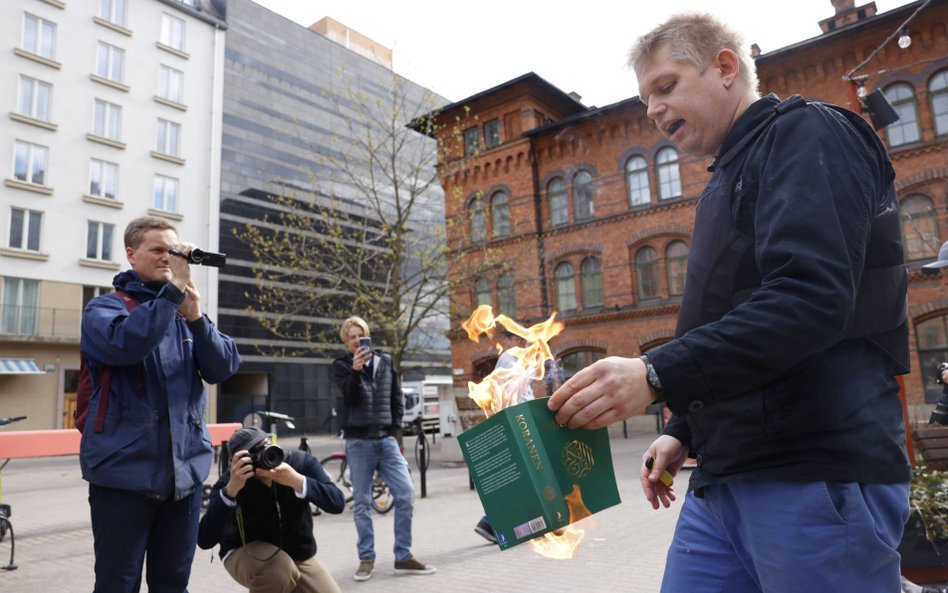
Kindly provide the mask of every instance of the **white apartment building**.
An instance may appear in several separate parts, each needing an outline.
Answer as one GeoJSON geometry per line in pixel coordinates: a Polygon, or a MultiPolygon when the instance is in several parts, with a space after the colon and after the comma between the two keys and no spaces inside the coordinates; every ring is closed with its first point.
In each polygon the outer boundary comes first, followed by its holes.
{"type": "MultiPolygon", "coordinates": [[[[0,417],[26,415],[17,430],[71,427],[79,360],[80,311],[91,297],[111,290],[112,276],[128,267],[123,244],[124,227],[135,217],[152,214],[174,221],[181,239],[213,251],[218,250],[223,71],[225,18],[223,0],[3,0],[0,4],[0,256],[0,417]]],[[[217,269],[194,266],[194,275],[206,311],[214,319],[217,305],[217,269]]]]}

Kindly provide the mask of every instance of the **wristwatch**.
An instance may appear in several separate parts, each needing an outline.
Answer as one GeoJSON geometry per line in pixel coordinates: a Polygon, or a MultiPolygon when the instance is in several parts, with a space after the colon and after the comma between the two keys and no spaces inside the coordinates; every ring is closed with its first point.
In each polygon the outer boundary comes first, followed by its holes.
{"type": "Polygon", "coordinates": [[[654,367],[650,362],[646,354],[639,357],[646,366],[646,379],[649,385],[657,391],[660,396],[663,394],[663,387],[661,382],[654,367]]]}

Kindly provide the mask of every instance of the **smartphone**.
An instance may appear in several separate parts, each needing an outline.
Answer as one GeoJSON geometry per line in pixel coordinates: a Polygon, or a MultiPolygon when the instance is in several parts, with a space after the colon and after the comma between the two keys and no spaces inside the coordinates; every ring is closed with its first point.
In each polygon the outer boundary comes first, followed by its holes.
{"type": "Polygon", "coordinates": [[[371,349],[371,339],[368,337],[360,337],[359,339],[359,343],[360,347],[368,348],[371,349]]]}

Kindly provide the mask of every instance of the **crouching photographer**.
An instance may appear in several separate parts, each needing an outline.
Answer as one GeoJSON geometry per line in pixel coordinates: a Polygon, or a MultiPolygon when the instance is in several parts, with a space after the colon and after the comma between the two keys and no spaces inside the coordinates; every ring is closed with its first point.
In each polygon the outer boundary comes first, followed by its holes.
{"type": "Polygon", "coordinates": [[[233,452],[229,469],[213,487],[207,510],[199,523],[198,546],[207,550],[218,544],[225,569],[234,579],[253,593],[339,593],[340,589],[330,574],[316,558],[316,546],[310,502],[329,513],[340,514],[345,506],[344,496],[331,480],[316,459],[302,451],[284,452],[269,443],[269,435],[256,427],[245,427],[235,431],[228,442],[228,450],[233,452]]]}

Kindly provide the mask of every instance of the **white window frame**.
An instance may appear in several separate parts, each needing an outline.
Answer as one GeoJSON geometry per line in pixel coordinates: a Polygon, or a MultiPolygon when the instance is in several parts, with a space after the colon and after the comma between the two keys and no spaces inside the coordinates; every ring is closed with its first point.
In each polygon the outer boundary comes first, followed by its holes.
{"type": "Polygon", "coordinates": [[[40,211],[30,210],[25,208],[11,207],[10,222],[8,241],[8,246],[13,249],[36,252],[40,252],[42,248],[42,227],[43,213],[40,211]],[[20,224],[21,228],[21,236],[19,239],[18,244],[14,244],[13,230],[14,228],[14,220],[19,212],[22,219],[20,224]],[[35,239],[35,247],[31,247],[31,239],[35,239]]]}
{"type": "Polygon", "coordinates": [[[122,131],[122,106],[100,99],[95,99],[94,103],[93,124],[93,134],[105,138],[117,141],[121,141],[122,131]]]}
{"type": "Polygon", "coordinates": [[[666,146],[658,151],[656,158],[656,171],[659,183],[660,197],[662,201],[681,197],[682,193],[680,163],[680,156],[677,150],[671,147],[666,146]]]}
{"type": "Polygon", "coordinates": [[[21,31],[21,48],[25,51],[55,61],[56,49],[56,24],[41,17],[28,13],[24,13],[23,25],[21,31]],[[30,36],[32,43],[28,43],[30,36]]]}
{"type": "Polygon", "coordinates": [[[127,0],[101,0],[100,3],[99,17],[104,20],[111,23],[125,28],[127,21],[127,0]]]}
{"type": "Polygon", "coordinates": [[[160,153],[176,156],[180,157],[181,137],[181,125],[175,122],[158,117],[156,129],[156,146],[155,150],[160,153]]]}
{"type": "Polygon", "coordinates": [[[185,51],[185,40],[186,24],[184,20],[163,12],[161,23],[160,42],[165,45],[179,51],[185,51]]]}
{"type": "Polygon", "coordinates": [[[18,95],[17,113],[33,119],[47,122],[51,121],[52,91],[52,84],[24,75],[20,75],[20,83],[18,95]]]}
{"type": "Polygon", "coordinates": [[[23,335],[36,335],[39,315],[39,281],[34,279],[15,278],[7,276],[3,278],[2,311],[0,315],[0,333],[23,335]]]}
{"type": "Polygon", "coordinates": [[[49,149],[47,147],[20,140],[15,140],[13,163],[13,178],[21,182],[36,185],[45,186],[48,175],[49,149]],[[26,149],[25,170],[22,177],[18,174],[17,167],[17,158],[21,149],[26,149]],[[40,153],[42,155],[41,164],[41,170],[36,171],[37,157],[40,153]]]}
{"type": "Polygon", "coordinates": [[[184,73],[181,71],[162,64],[160,65],[159,84],[159,97],[171,101],[182,104],[184,95],[183,87],[184,81],[184,73]]]}
{"type": "Polygon", "coordinates": [[[102,199],[117,200],[119,164],[92,158],[90,162],[89,185],[89,195],[102,199]]]}
{"type": "Polygon", "coordinates": [[[125,50],[116,46],[98,40],[97,45],[95,72],[97,76],[120,84],[124,84],[125,60],[125,50]]]}
{"type": "Polygon", "coordinates": [[[89,220],[87,227],[87,238],[85,255],[87,259],[102,261],[111,261],[114,254],[115,224],[98,221],[89,220]],[[108,253],[104,253],[106,229],[109,231],[109,238],[108,253]],[[90,255],[89,251],[90,243],[93,238],[95,239],[95,253],[90,255]]]}
{"type": "Polygon", "coordinates": [[[153,209],[169,212],[178,212],[178,199],[180,191],[180,184],[179,179],[161,175],[155,175],[153,189],[153,209]]]}

